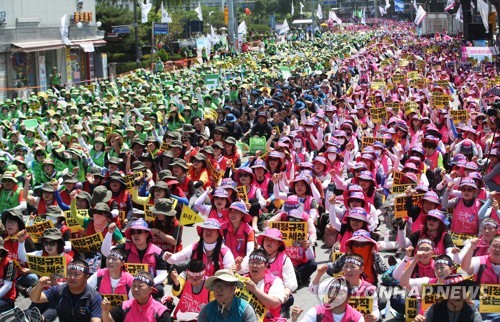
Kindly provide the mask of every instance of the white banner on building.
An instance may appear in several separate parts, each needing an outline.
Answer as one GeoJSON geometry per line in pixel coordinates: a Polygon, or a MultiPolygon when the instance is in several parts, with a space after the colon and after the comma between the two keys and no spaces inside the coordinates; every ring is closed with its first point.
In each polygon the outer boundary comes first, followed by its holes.
{"type": "Polygon", "coordinates": [[[47,89],[47,80],[46,69],[45,56],[41,55],[39,55],[38,60],[39,70],[40,90],[42,91],[46,91],[47,89]]]}

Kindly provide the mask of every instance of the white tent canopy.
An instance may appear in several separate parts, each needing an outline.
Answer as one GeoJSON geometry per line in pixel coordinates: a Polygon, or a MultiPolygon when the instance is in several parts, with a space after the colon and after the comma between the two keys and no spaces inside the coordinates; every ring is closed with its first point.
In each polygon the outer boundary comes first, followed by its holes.
{"type": "Polygon", "coordinates": [[[296,24],[312,24],[312,19],[297,19],[299,20],[295,20],[291,23],[295,25],[296,24]]]}

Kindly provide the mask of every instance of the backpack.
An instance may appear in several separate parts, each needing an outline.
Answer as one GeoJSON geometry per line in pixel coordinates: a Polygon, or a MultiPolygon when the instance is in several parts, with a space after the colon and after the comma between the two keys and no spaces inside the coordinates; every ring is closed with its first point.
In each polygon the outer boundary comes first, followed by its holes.
{"type": "Polygon", "coordinates": [[[399,286],[399,280],[394,279],[393,274],[394,269],[395,271],[396,265],[392,265],[394,266],[390,266],[388,270],[383,273],[381,279],[381,284],[385,286],[399,286]]]}

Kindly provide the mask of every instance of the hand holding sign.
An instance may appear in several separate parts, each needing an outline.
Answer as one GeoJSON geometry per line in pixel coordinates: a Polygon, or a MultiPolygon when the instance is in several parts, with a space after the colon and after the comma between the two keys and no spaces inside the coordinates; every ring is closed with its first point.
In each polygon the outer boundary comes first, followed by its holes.
{"type": "Polygon", "coordinates": [[[111,308],[111,304],[107,298],[105,296],[102,300],[101,307],[102,311],[105,312],[109,312],[111,308]]]}

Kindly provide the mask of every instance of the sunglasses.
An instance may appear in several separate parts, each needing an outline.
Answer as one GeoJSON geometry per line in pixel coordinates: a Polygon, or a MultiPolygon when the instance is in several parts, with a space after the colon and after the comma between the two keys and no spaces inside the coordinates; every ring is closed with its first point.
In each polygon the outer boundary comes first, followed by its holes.
{"type": "Polygon", "coordinates": [[[130,235],[132,236],[137,234],[138,235],[145,233],[147,232],[145,230],[141,230],[131,229],[130,231],[130,235]]]}
{"type": "Polygon", "coordinates": [[[57,241],[51,240],[47,240],[43,242],[44,246],[53,246],[57,245],[57,241]]]}
{"type": "Polygon", "coordinates": [[[436,148],[436,145],[431,143],[424,143],[423,146],[425,148],[436,148]]]}
{"type": "Polygon", "coordinates": [[[472,188],[464,188],[460,189],[462,192],[472,192],[476,189],[472,188]]]}
{"type": "Polygon", "coordinates": [[[427,219],[429,221],[438,222],[439,220],[439,219],[434,217],[428,216],[427,219]]]}
{"type": "Polygon", "coordinates": [[[239,175],[240,179],[242,177],[250,177],[250,174],[246,173],[240,173],[239,175]]]}
{"type": "Polygon", "coordinates": [[[280,160],[277,158],[269,158],[269,162],[277,162],[280,160]]]}

